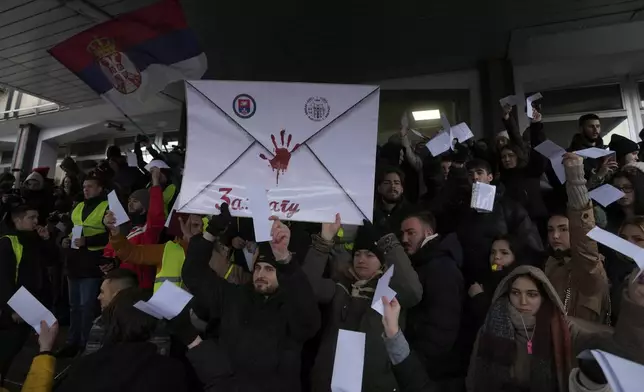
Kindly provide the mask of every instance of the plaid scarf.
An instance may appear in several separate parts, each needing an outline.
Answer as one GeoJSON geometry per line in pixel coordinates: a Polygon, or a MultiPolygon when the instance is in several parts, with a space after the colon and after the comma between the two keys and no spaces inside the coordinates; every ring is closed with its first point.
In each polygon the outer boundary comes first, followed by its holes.
{"type": "Polygon", "coordinates": [[[528,356],[530,372],[529,381],[521,383],[513,377],[517,357],[517,350],[524,347],[517,347],[516,332],[509,311],[510,303],[507,296],[502,296],[492,304],[485,322],[481,329],[476,356],[470,365],[470,371],[474,371],[474,392],[567,392],[566,380],[570,370],[565,359],[570,357],[570,338],[562,313],[555,311],[550,301],[544,301],[536,317],[536,327],[533,339],[534,354],[528,356]]]}

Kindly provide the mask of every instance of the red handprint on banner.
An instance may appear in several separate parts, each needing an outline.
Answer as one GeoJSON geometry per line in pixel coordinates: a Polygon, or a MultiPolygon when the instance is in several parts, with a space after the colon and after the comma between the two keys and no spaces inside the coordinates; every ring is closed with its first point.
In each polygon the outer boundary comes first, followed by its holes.
{"type": "Polygon", "coordinates": [[[279,184],[279,177],[280,173],[285,173],[288,168],[289,163],[292,153],[299,148],[300,144],[295,144],[292,150],[288,151],[292,140],[292,134],[288,135],[285,146],[285,135],[286,131],[284,129],[280,131],[280,138],[281,144],[279,148],[277,145],[275,134],[271,134],[271,139],[274,146],[274,158],[269,160],[263,153],[259,155],[260,158],[268,161],[272,170],[276,172],[276,184],[279,184]]]}

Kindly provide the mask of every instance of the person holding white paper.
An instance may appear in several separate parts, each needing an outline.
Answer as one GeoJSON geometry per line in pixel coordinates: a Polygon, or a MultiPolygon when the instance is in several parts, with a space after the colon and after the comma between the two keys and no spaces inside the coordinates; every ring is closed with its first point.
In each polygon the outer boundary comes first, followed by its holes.
{"type": "Polygon", "coordinates": [[[30,327],[6,304],[21,286],[27,290],[46,306],[50,306],[52,302],[52,295],[47,272],[47,267],[52,266],[58,253],[56,247],[45,228],[38,226],[38,211],[33,207],[25,204],[20,200],[15,200],[16,203],[5,205],[10,210],[2,224],[3,234],[0,238],[0,379],[5,375],[14,357],[21,349],[30,331],[30,327]]]}
{"type": "MultiPolygon", "coordinates": [[[[104,249],[109,240],[109,235],[103,223],[103,218],[108,208],[108,204],[103,186],[103,179],[95,175],[86,177],[83,186],[84,201],[76,206],[71,215],[72,221],[75,227],[81,227],[82,236],[74,239],[74,248],[66,251],[69,291],[70,315],[70,329],[67,338],[67,345],[60,350],[57,354],[61,356],[75,356],[81,348],[85,346],[92,323],[95,317],[96,300],[101,282],[102,273],[99,267],[104,261],[102,257],[104,249]]],[[[62,241],[63,248],[70,248],[71,242],[71,237],[62,241]]]]}
{"type": "Polygon", "coordinates": [[[191,239],[182,272],[183,283],[194,296],[194,301],[208,311],[208,322],[219,322],[219,342],[227,354],[238,382],[246,387],[239,390],[292,391],[297,392],[301,390],[300,371],[300,357],[303,344],[315,335],[320,326],[320,313],[311,287],[298,262],[288,250],[291,233],[287,226],[274,218],[272,229],[272,242],[259,244],[259,254],[254,264],[253,282],[242,286],[229,283],[210,269],[209,262],[218,238],[227,237],[233,220],[225,202],[221,208],[221,214],[211,218],[206,232],[191,239]]]}
{"type": "Polygon", "coordinates": [[[610,150],[615,152],[615,160],[620,168],[626,165],[634,163],[639,161],[639,145],[635,142],[625,137],[618,134],[614,134],[611,136],[611,140],[608,146],[610,150]]]}
{"type": "MultiPolygon", "coordinates": [[[[152,168],[151,173],[152,180],[150,189],[140,189],[134,192],[129,196],[127,207],[132,226],[127,236],[128,241],[136,245],[157,244],[165,223],[164,203],[161,185],[160,181],[161,173],[158,168],[152,168]]],[[[141,288],[152,290],[153,288],[156,271],[153,266],[139,265],[131,263],[126,259],[120,259],[120,268],[125,268],[133,271],[137,274],[139,282],[141,288]]],[[[115,253],[113,247],[108,243],[103,252],[104,257],[111,259],[115,258],[115,253]]],[[[105,273],[106,269],[101,268],[105,273]]]]}
{"type": "Polygon", "coordinates": [[[563,303],[567,315],[602,324],[610,323],[610,311],[609,284],[597,243],[586,235],[595,225],[593,205],[585,184],[583,159],[574,153],[566,153],[563,160],[566,176],[566,189],[568,197],[568,207],[565,216],[560,214],[553,215],[548,222],[548,238],[551,254],[546,262],[544,270],[563,303]]]}
{"type": "MultiPolygon", "coordinates": [[[[593,147],[603,149],[606,147],[601,136],[601,124],[599,116],[591,113],[581,116],[578,121],[579,129],[579,133],[575,134],[567,151],[577,151],[593,147]]],[[[611,155],[601,159],[586,159],[584,162],[585,177],[589,180],[588,188],[593,189],[610,179],[610,175],[617,170],[618,166],[611,155]]]]}
{"type": "Polygon", "coordinates": [[[381,339],[383,331],[380,314],[371,308],[378,280],[387,268],[394,266],[394,271],[389,287],[397,293],[397,297],[404,309],[412,307],[418,303],[422,296],[422,286],[402,246],[393,233],[380,232],[369,222],[365,220],[354,241],[352,266],[347,275],[337,282],[323,277],[334,243],[334,239],[341,226],[341,218],[337,214],[333,223],[323,223],[321,233],[313,236],[313,242],[304,260],[303,269],[320,304],[329,304],[330,319],[324,330],[311,376],[311,392],[328,392],[333,368],[334,353],[339,329],[343,329],[366,333],[365,357],[362,386],[364,391],[393,390],[397,387],[395,379],[390,370],[390,362],[381,339]]]}

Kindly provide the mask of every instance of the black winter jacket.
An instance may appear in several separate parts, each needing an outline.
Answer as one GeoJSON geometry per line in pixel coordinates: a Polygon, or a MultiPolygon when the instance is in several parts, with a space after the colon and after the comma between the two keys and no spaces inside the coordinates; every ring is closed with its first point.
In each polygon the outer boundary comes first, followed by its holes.
{"type": "Polygon", "coordinates": [[[461,246],[456,235],[452,234],[444,238],[438,237],[431,240],[427,243],[415,254],[411,257],[411,261],[423,287],[423,294],[421,302],[408,311],[407,326],[405,334],[413,351],[417,353],[425,368],[426,373],[434,380],[439,380],[443,378],[452,378],[458,375],[460,358],[455,348],[460,328],[462,309],[465,298],[464,280],[460,268],[463,256],[461,246]]]}
{"type": "Polygon", "coordinates": [[[229,358],[235,377],[248,381],[248,390],[273,392],[292,391],[296,392],[301,389],[300,376],[300,357],[303,344],[314,335],[320,327],[320,313],[311,286],[296,260],[289,263],[277,265],[277,277],[280,289],[269,297],[256,293],[252,284],[240,286],[229,283],[220,277],[210,268],[209,263],[213,250],[213,242],[208,241],[201,236],[196,236],[191,239],[182,272],[183,281],[194,296],[199,306],[209,310],[209,321],[216,320],[220,321],[219,334],[219,342],[229,358]]]}

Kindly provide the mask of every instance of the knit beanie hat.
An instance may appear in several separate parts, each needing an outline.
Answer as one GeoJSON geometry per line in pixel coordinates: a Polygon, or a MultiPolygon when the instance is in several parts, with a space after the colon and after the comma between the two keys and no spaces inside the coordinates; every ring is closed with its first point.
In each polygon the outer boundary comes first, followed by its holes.
{"type": "Polygon", "coordinates": [[[118,158],[122,156],[122,155],[121,151],[119,147],[115,145],[114,145],[107,147],[106,154],[106,159],[118,158]]]}
{"type": "Polygon", "coordinates": [[[615,152],[617,161],[619,161],[627,154],[635,152],[639,150],[638,144],[627,138],[623,136],[616,134],[612,134],[611,140],[609,144],[609,148],[615,152]]]}
{"type": "Polygon", "coordinates": [[[149,191],[146,189],[140,189],[133,192],[132,193],[129,198],[139,201],[143,206],[146,211],[149,209],[149,191]]]}
{"type": "Polygon", "coordinates": [[[25,184],[30,181],[37,181],[39,185],[38,184],[37,190],[43,189],[44,185],[44,178],[39,172],[35,171],[31,172],[26,178],[24,182],[25,184]]]}
{"type": "Polygon", "coordinates": [[[271,247],[269,242],[259,242],[258,245],[258,256],[255,263],[261,262],[266,263],[274,267],[278,264],[275,258],[271,247]]]}
{"type": "Polygon", "coordinates": [[[358,228],[356,237],[354,241],[353,252],[352,256],[355,256],[355,252],[359,250],[368,250],[376,255],[380,261],[381,265],[384,265],[384,255],[378,247],[377,244],[378,238],[374,238],[370,231],[365,228],[365,225],[358,228]]]}

